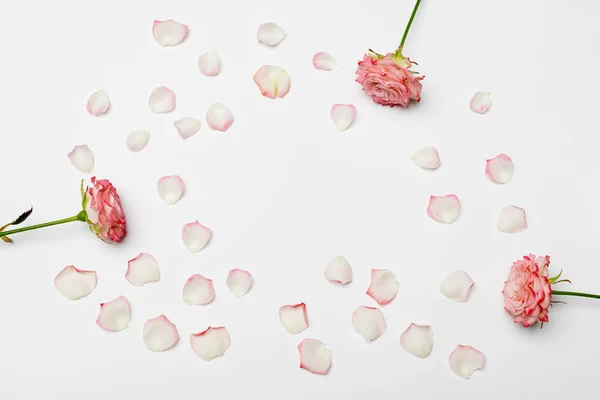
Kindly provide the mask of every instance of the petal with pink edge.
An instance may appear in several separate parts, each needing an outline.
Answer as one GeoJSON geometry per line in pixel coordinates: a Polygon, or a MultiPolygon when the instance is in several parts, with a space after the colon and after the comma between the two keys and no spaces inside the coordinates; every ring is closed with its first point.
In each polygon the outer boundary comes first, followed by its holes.
{"type": "Polygon", "coordinates": [[[489,92],[477,91],[473,96],[470,101],[470,109],[474,112],[478,114],[482,114],[486,112],[491,106],[491,93],[489,92]]]}
{"type": "Polygon", "coordinates": [[[504,184],[510,182],[513,176],[514,166],[512,159],[508,155],[504,154],[501,154],[493,158],[486,160],[486,167],[485,171],[488,178],[495,182],[500,184],[504,184]]]}
{"type": "Polygon", "coordinates": [[[186,224],[182,229],[182,238],[185,245],[191,252],[196,253],[202,250],[208,243],[211,237],[212,232],[210,228],[204,226],[197,221],[190,223],[186,224]]]}
{"type": "Polygon", "coordinates": [[[167,113],[171,111],[175,108],[176,104],[176,96],[174,92],[168,88],[164,86],[160,86],[153,90],[150,95],[148,103],[151,112],[160,114],[163,113],[167,113]]]}
{"type": "Polygon", "coordinates": [[[96,321],[97,325],[106,330],[109,331],[115,332],[123,330],[127,328],[131,319],[131,311],[129,301],[123,296],[121,296],[109,302],[100,304],[100,313],[96,321]]]}
{"type": "Polygon", "coordinates": [[[211,280],[199,274],[194,274],[185,282],[183,289],[182,298],[185,303],[189,305],[206,305],[212,302],[215,297],[215,292],[213,284],[211,280]]]}
{"type": "Polygon", "coordinates": [[[293,334],[297,334],[307,329],[309,325],[305,303],[298,303],[300,304],[282,306],[279,311],[280,320],[283,327],[288,333],[293,334]]]}
{"type": "Polygon", "coordinates": [[[241,297],[247,293],[250,289],[253,282],[253,278],[251,274],[247,271],[239,269],[233,269],[229,271],[226,279],[226,283],[229,290],[237,297],[241,297]]]}
{"type": "Polygon", "coordinates": [[[374,308],[373,307],[359,306],[354,312],[352,316],[352,323],[354,330],[358,333],[368,342],[372,341],[380,337],[385,331],[387,326],[383,314],[380,309],[374,308]]]}
{"type": "Polygon", "coordinates": [[[350,104],[334,104],[330,111],[330,117],[336,127],[340,131],[344,131],[351,125],[355,118],[356,114],[356,109],[354,105],[350,104]]]}
{"type": "Polygon", "coordinates": [[[103,114],[107,112],[110,107],[110,99],[107,93],[103,90],[98,90],[91,95],[88,99],[86,106],[88,113],[96,117],[103,114]]]}
{"type": "Polygon", "coordinates": [[[339,283],[344,285],[352,281],[353,277],[353,272],[351,267],[349,263],[345,257],[338,255],[329,262],[325,268],[324,274],[327,280],[339,283]]]}
{"type": "Polygon", "coordinates": [[[519,233],[523,231],[527,228],[527,223],[525,210],[519,207],[511,205],[504,208],[501,212],[497,222],[497,227],[499,231],[506,233],[519,233]]]}
{"type": "Polygon", "coordinates": [[[138,152],[144,149],[147,145],[150,139],[150,132],[143,130],[137,130],[131,132],[127,137],[126,141],[126,145],[131,152],[138,152]]]}
{"type": "Polygon", "coordinates": [[[76,300],[87,296],[93,291],[97,283],[97,276],[96,271],[88,270],[81,270],[73,266],[67,266],[55,277],[54,284],[59,293],[60,293],[69,300],[76,300]]]}
{"type": "Polygon", "coordinates": [[[427,146],[418,150],[412,155],[411,159],[413,163],[420,167],[424,169],[437,169],[440,165],[441,161],[440,160],[439,154],[436,148],[432,146],[427,146]]]}
{"type": "Polygon", "coordinates": [[[171,19],[171,20],[162,21],[154,20],[152,32],[155,39],[158,44],[164,47],[174,46],[182,42],[186,37],[188,33],[188,26],[177,22],[171,19]]]}
{"type": "Polygon", "coordinates": [[[400,338],[400,345],[404,350],[415,357],[424,358],[431,354],[433,346],[433,331],[430,325],[419,325],[412,323],[402,334],[400,338]]]}
{"type": "Polygon", "coordinates": [[[273,99],[278,98],[282,98],[289,92],[290,86],[290,76],[284,69],[278,66],[270,65],[261,66],[252,78],[260,90],[261,94],[266,97],[273,99]]]}
{"type": "Polygon", "coordinates": [[[125,277],[132,285],[140,287],[149,282],[157,282],[160,278],[160,271],[159,266],[156,260],[152,255],[145,253],[141,253],[133,259],[128,261],[128,266],[125,277]]]}
{"type": "Polygon", "coordinates": [[[458,345],[452,352],[449,357],[449,363],[452,370],[459,376],[465,379],[469,379],[474,371],[482,369],[484,367],[485,357],[480,351],[470,346],[458,345]]]}
{"type": "Polygon", "coordinates": [[[315,69],[327,70],[328,71],[332,69],[337,63],[333,56],[328,53],[324,52],[317,52],[313,57],[313,65],[315,69]]]}
{"type": "Polygon", "coordinates": [[[220,67],[220,57],[216,52],[212,51],[203,54],[199,57],[198,62],[198,66],[199,70],[203,75],[208,76],[214,76],[218,74],[220,67]]]}
{"type": "Polygon", "coordinates": [[[207,123],[212,130],[222,131],[226,131],[232,125],[234,118],[232,113],[230,109],[226,106],[220,103],[213,103],[209,108],[206,113],[206,117],[207,123]]]}
{"type": "Polygon", "coordinates": [[[174,175],[172,176],[165,176],[159,179],[157,183],[157,187],[158,193],[161,199],[168,205],[172,205],[178,202],[182,195],[184,190],[184,181],[180,176],[174,175]]]}
{"type": "Polygon", "coordinates": [[[455,222],[459,215],[460,211],[460,202],[458,198],[455,194],[451,194],[443,196],[430,196],[429,204],[427,210],[427,214],[433,219],[441,223],[448,224],[455,222]]]}
{"type": "Polygon", "coordinates": [[[89,174],[93,171],[95,164],[95,158],[94,154],[90,148],[86,145],[77,145],[68,153],[68,157],[72,165],[80,172],[89,174]]]}
{"type": "Polygon", "coordinates": [[[179,134],[183,139],[187,139],[196,134],[201,128],[201,121],[195,118],[188,117],[184,117],[174,122],[174,125],[177,130],[179,134]]]}
{"type": "Polygon", "coordinates": [[[465,271],[455,271],[447,276],[442,282],[439,287],[440,292],[448,298],[458,302],[467,302],[470,291],[474,284],[474,283],[465,271]]]}
{"type": "Polygon", "coordinates": [[[279,26],[274,23],[269,22],[259,25],[257,32],[257,39],[259,42],[269,46],[275,46],[285,39],[287,35],[279,26]]]}
{"type": "Polygon", "coordinates": [[[176,326],[171,322],[164,315],[160,315],[145,322],[143,329],[143,339],[145,347],[152,352],[161,352],[171,348],[179,341],[179,335],[176,326]]]}
{"type": "Polygon", "coordinates": [[[371,280],[370,285],[366,293],[375,300],[378,304],[383,305],[390,303],[397,295],[399,288],[399,284],[393,272],[386,269],[371,269],[371,280]]]}
{"type": "Polygon", "coordinates": [[[332,352],[322,341],[312,338],[305,339],[297,345],[300,359],[300,368],[305,369],[314,374],[323,375],[327,374],[332,364],[332,352]]]}
{"type": "Polygon", "coordinates": [[[230,347],[231,341],[230,337],[226,328],[222,326],[218,327],[210,327],[204,331],[190,335],[190,344],[195,353],[201,358],[206,361],[223,356],[229,347],[230,347]]]}

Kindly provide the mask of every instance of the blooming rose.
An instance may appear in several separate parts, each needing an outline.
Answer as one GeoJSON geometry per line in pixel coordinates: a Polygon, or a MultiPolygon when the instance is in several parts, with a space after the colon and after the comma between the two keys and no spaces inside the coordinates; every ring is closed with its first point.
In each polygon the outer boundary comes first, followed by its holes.
{"type": "Polygon", "coordinates": [[[91,230],[101,239],[107,243],[119,243],[126,234],[126,220],[117,191],[113,185],[106,179],[98,180],[94,176],[91,180],[93,186],[89,187],[82,193],[83,197],[83,207],[87,215],[87,221],[91,230]]]}
{"type": "Polygon", "coordinates": [[[514,322],[522,324],[525,328],[535,324],[539,321],[548,322],[548,309],[551,303],[552,290],[550,281],[548,279],[548,266],[550,262],[549,256],[539,257],[530,254],[521,260],[515,262],[511,267],[509,278],[505,283],[503,291],[505,306],[505,310],[509,312],[514,318],[514,322]]]}

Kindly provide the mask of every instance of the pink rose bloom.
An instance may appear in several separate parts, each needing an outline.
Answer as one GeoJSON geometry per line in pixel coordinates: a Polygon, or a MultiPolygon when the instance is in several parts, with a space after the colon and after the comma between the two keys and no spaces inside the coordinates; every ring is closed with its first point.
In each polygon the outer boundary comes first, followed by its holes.
{"type": "Polygon", "coordinates": [[[535,324],[539,321],[548,322],[548,311],[551,301],[552,292],[551,285],[548,279],[548,266],[551,260],[548,256],[536,258],[532,253],[520,260],[515,262],[511,267],[509,278],[505,283],[503,291],[505,306],[505,310],[509,312],[514,318],[514,322],[522,324],[525,328],[535,324]]]}
{"type": "Polygon", "coordinates": [[[107,180],[97,180],[94,176],[91,180],[93,186],[89,187],[82,193],[83,197],[83,207],[87,215],[87,221],[91,230],[101,239],[107,243],[119,243],[126,234],[126,220],[116,188],[107,180]]]}
{"type": "Polygon", "coordinates": [[[377,57],[373,58],[368,54],[365,55],[363,60],[358,63],[358,68],[356,72],[358,75],[356,81],[362,85],[364,90],[371,96],[374,101],[383,105],[388,105],[392,106],[399,105],[407,107],[411,98],[419,103],[422,86],[420,82],[424,77],[416,76],[408,69],[412,64],[409,58],[407,58],[389,53],[382,58],[377,57]]]}

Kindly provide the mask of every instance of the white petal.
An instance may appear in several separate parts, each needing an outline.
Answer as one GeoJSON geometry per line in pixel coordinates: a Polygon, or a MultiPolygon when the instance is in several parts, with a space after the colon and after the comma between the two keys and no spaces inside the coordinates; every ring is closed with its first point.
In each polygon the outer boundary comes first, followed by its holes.
{"type": "Polygon", "coordinates": [[[186,139],[196,134],[200,130],[201,126],[201,121],[197,119],[189,117],[184,117],[174,122],[174,126],[175,126],[178,132],[183,139],[186,139]]]}
{"type": "Polygon", "coordinates": [[[505,233],[518,233],[524,231],[527,227],[527,223],[525,210],[519,207],[513,206],[515,205],[511,205],[506,207],[502,210],[498,219],[497,226],[498,230],[505,233]]]}
{"type": "Polygon", "coordinates": [[[194,274],[184,284],[182,296],[184,303],[191,305],[206,305],[213,301],[215,297],[215,292],[213,284],[211,280],[199,274],[194,274]]]}
{"type": "Polygon", "coordinates": [[[328,349],[326,345],[318,339],[309,338],[303,340],[297,347],[299,352],[300,362],[300,368],[305,369],[314,374],[324,375],[328,373],[332,363],[332,353],[330,349],[328,349]]]}
{"type": "Polygon", "coordinates": [[[427,210],[427,214],[432,218],[440,223],[451,224],[458,218],[460,211],[460,202],[457,196],[453,194],[442,196],[431,196],[427,210]]]}
{"type": "Polygon", "coordinates": [[[512,179],[514,167],[512,160],[507,154],[501,154],[493,158],[486,160],[486,175],[493,181],[500,184],[504,184],[510,182],[512,179]]]}
{"type": "Polygon", "coordinates": [[[155,258],[149,254],[145,253],[140,253],[137,257],[129,261],[127,271],[125,277],[132,285],[140,287],[149,282],[157,282],[160,278],[160,273],[159,266],[155,258]]]}
{"type": "Polygon", "coordinates": [[[172,205],[178,202],[182,195],[184,190],[184,182],[180,176],[175,175],[173,176],[165,176],[159,179],[157,183],[157,187],[158,193],[161,199],[168,205],[172,205]]]}
{"type": "Polygon", "coordinates": [[[212,231],[207,227],[204,226],[197,221],[184,225],[182,232],[182,238],[185,245],[191,252],[196,253],[202,250],[206,246],[210,239],[212,231]]]}
{"type": "Polygon", "coordinates": [[[76,145],[72,150],[72,151],[68,153],[68,157],[72,165],[79,171],[83,173],[90,173],[94,170],[95,160],[94,154],[91,150],[87,145],[76,145]]]}
{"type": "Polygon", "coordinates": [[[470,101],[470,108],[474,113],[482,114],[486,112],[491,106],[491,93],[487,92],[477,91],[473,96],[470,101]]]}
{"type": "Polygon", "coordinates": [[[229,347],[231,342],[230,337],[226,328],[221,326],[222,327],[210,327],[204,331],[195,334],[191,334],[190,339],[190,344],[195,353],[201,358],[206,361],[209,361],[215,358],[223,356],[229,347]]]}
{"type": "Polygon", "coordinates": [[[356,114],[356,109],[354,105],[350,104],[334,104],[330,111],[330,116],[334,124],[339,131],[344,131],[351,125],[355,118],[356,114]]]}
{"type": "Polygon", "coordinates": [[[274,46],[281,42],[287,35],[279,26],[274,23],[266,23],[259,25],[257,32],[257,40],[261,43],[265,44],[269,46],[274,46]]]}
{"type": "Polygon", "coordinates": [[[329,53],[323,52],[317,52],[313,57],[313,64],[314,68],[318,69],[327,70],[331,70],[337,63],[335,59],[329,53]]]}
{"type": "Polygon", "coordinates": [[[370,285],[366,293],[381,305],[389,304],[397,295],[399,288],[399,284],[393,272],[386,269],[371,269],[371,280],[370,285]]]}
{"type": "Polygon", "coordinates": [[[138,152],[144,149],[147,145],[150,139],[150,132],[142,130],[138,130],[130,133],[127,137],[126,141],[126,145],[130,151],[134,152],[138,152]]]}
{"type": "Polygon", "coordinates": [[[173,20],[159,21],[155,20],[153,24],[153,35],[157,43],[163,47],[174,46],[182,42],[186,37],[188,33],[188,26],[179,23],[173,20]]]}
{"type": "Polygon", "coordinates": [[[470,291],[474,283],[464,271],[455,271],[447,276],[442,282],[439,287],[440,292],[450,299],[459,302],[466,302],[470,291]]]}
{"type": "Polygon", "coordinates": [[[226,283],[228,288],[236,297],[240,297],[244,295],[248,292],[252,285],[253,279],[251,274],[247,271],[239,269],[233,269],[229,271],[227,276],[226,283]]]}
{"type": "Polygon", "coordinates": [[[214,76],[218,74],[220,67],[220,57],[216,52],[212,51],[212,52],[205,53],[200,56],[198,62],[198,66],[201,73],[206,76],[214,76]]]}
{"type": "Polygon", "coordinates": [[[207,123],[212,130],[225,131],[232,125],[233,121],[233,115],[230,109],[226,106],[220,103],[213,103],[209,108],[206,113],[206,117],[207,123]]]}
{"type": "Polygon", "coordinates": [[[282,306],[279,311],[280,320],[283,327],[288,333],[293,334],[297,334],[305,330],[309,325],[307,316],[306,307],[305,303],[298,303],[300,304],[282,306]]]}
{"type": "Polygon", "coordinates": [[[427,146],[420,149],[415,152],[411,158],[412,161],[418,166],[424,169],[437,169],[440,165],[440,159],[439,154],[436,148],[431,146],[427,146]]]}
{"type": "Polygon", "coordinates": [[[163,314],[147,321],[144,325],[143,330],[143,340],[146,348],[151,351],[156,352],[161,352],[170,349],[178,342],[179,338],[178,332],[176,326],[167,319],[163,314]]]}
{"type": "Polygon", "coordinates": [[[102,90],[100,90],[93,93],[88,99],[86,106],[88,113],[94,116],[98,116],[102,114],[106,113],[110,106],[110,99],[107,93],[102,90]]]}
{"type": "Polygon", "coordinates": [[[380,309],[374,308],[373,307],[359,306],[354,312],[352,316],[352,324],[355,331],[357,332],[368,342],[376,339],[384,333],[386,329],[386,323],[383,315],[380,309]]]}
{"type": "Polygon", "coordinates": [[[424,358],[430,355],[433,347],[433,332],[431,326],[427,325],[417,325],[413,323],[402,333],[400,339],[400,345],[404,350],[415,357],[424,358]]]}
{"type": "Polygon", "coordinates": [[[284,69],[278,66],[270,65],[265,65],[260,67],[253,77],[254,81],[259,88],[262,95],[271,99],[282,98],[289,92],[290,86],[290,76],[284,69]]]}
{"type": "Polygon", "coordinates": [[[174,92],[168,88],[164,86],[160,86],[152,91],[150,95],[148,104],[151,112],[156,113],[167,113],[171,111],[175,108],[176,104],[176,96],[174,92]]]}
{"type": "Polygon", "coordinates": [[[62,295],[68,299],[73,300],[79,299],[88,295],[93,291],[97,283],[97,276],[96,271],[86,270],[81,270],[73,266],[67,266],[55,277],[54,282],[56,288],[62,295]]]}
{"type": "Polygon", "coordinates": [[[449,363],[452,370],[459,376],[465,379],[470,379],[470,377],[475,370],[479,370],[484,367],[485,357],[480,351],[470,346],[458,345],[449,356],[449,363]]]}
{"type": "Polygon", "coordinates": [[[109,302],[100,304],[101,309],[98,317],[96,321],[97,325],[106,330],[115,332],[123,330],[128,327],[131,317],[130,305],[128,301],[124,296],[121,296],[109,302]]]}
{"type": "Polygon", "coordinates": [[[340,283],[344,285],[352,281],[353,275],[352,269],[349,263],[345,257],[338,255],[329,262],[325,268],[324,274],[327,280],[340,283]]]}

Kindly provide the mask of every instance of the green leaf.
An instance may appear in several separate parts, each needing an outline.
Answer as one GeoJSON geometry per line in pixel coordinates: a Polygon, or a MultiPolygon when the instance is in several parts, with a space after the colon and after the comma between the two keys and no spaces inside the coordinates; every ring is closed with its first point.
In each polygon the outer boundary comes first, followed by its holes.
{"type": "Polygon", "coordinates": [[[561,277],[563,270],[561,270],[559,274],[556,276],[548,279],[548,281],[552,284],[554,283],[561,277]]]}

